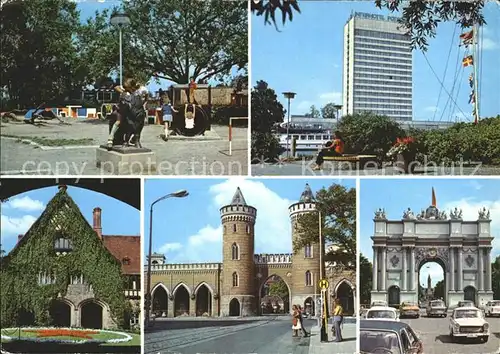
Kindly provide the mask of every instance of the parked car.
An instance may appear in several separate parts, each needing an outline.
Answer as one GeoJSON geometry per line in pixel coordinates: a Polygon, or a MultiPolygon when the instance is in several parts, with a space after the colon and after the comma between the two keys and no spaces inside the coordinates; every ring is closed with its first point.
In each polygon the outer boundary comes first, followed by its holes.
{"type": "Polygon", "coordinates": [[[446,317],[447,315],[447,308],[443,300],[433,300],[431,302],[430,300],[426,308],[426,316],[429,317],[435,316],[442,317],[446,317]]]}
{"type": "Polygon", "coordinates": [[[459,301],[458,303],[458,307],[475,307],[475,303],[474,305],[473,301],[467,300],[462,300],[464,301],[459,301]]]}
{"type": "Polygon", "coordinates": [[[420,310],[419,306],[415,303],[411,302],[403,302],[400,306],[399,310],[400,312],[400,317],[410,317],[419,318],[420,316],[420,310]]]}
{"type": "Polygon", "coordinates": [[[486,316],[500,316],[500,301],[498,300],[492,300],[494,301],[489,301],[485,306],[485,312],[486,316]]]}
{"type": "Polygon", "coordinates": [[[360,350],[361,354],[419,354],[423,353],[423,343],[408,324],[403,322],[382,320],[370,320],[362,319],[360,322],[360,332],[359,336],[360,344],[360,350]]]}
{"type": "Polygon", "coordinates": [[[485,342],[487,342],[489,337],[489,324],[485,319],[482,311],[474,307],[457,307],[453,312],[450,318],[449,331],[450,329],[450,336],[452,340],[468,338],[469,339],[477,338],[481,339],[485,342]]]}
{"type": "Polygon", "coordinates": [[[367,310],[366,314],[365,314],[364,318],[368,320],[388,320],[399,321],[399,315],[397,310],[391,307],[378,306],[374,306],[367,310]]]}
{"type": "Polygon", "coordinates": [[[388,305],[387,301],[379,300],[378,301],[374,301],[372,302],[370,307],[380,306],[387,307],[388,305]]]}

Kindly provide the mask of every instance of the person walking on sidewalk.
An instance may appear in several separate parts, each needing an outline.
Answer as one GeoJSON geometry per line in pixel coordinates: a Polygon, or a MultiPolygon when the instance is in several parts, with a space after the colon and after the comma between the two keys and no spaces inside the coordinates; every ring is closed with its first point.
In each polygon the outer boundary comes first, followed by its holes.
{"type": "Polygon", "coordinates": [[[333,324],[332,331],[334,332],[335,336],[335,342],[342,342],[343,340],[341,330],[341,326],[343,322],[343,309],[340,303],[340,302],[339,298],[335,299],[335,303],[333,313],[333,324]]]}
{"type": "Polygon", "coordinates": [[[297,337],[298,336],[298,332],[301,328],[300,317],[300,313],[298,308],[297,305],[293,305],[292,310],[293,308],[292,317],[292,331],[293,331],[292,335],[293,337],[297,337]]]}
{"type": "Polygon", "coordinates": [[[303,314],[303,310],[301,306],[299,304],[298,308],[299,312],[299,320],[302,332],[304,337],[308,337],[310,335],[306,330],[304,324],[303,314]]]}

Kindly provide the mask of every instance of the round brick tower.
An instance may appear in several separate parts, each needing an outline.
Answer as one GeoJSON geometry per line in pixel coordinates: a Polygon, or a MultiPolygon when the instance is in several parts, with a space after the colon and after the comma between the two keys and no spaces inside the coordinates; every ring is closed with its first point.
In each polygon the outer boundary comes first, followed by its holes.
{"type": "MultiPolygon", "coordinates": [[[[313,300],[315,293],[319,293],[318,286],[318,281],[320,274],[320,265],[319,232],[318,235],[318,241],[308,246],[301,248],[298,252],[293,254],[292,261],[292,284],[291,288],[292,296],[292,303],[306,307],[307,302],[312,306],[311,300],[313,300]],[[307,298],[312,298],[306,302],[307,298]]],[[[307,183],[298,203],[289,206],[289,211],[292,227],[292,242],[300,237],[298,230],[298,217],[306,213],[310,213],[315,211],[315,200],[309,185],[307,183]]]]}
{"type": "Polygon", "coordinates": [[[256,314],[255,291],[254,234],[254,228],[257,210],[253,207],[248,205],[245,200],[239,187],[238,187],[230,205],[223,206],[220,210],[222,223],[223,227],[223,273],[221,303],[221,311],[223,316],[250,316],[256,314]]]}

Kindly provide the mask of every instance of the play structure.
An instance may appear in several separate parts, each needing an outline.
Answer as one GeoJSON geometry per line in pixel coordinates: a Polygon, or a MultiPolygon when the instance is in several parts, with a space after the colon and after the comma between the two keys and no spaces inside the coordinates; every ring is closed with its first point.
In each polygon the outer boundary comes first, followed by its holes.
{"type": "Polygon", "coordinates": [[[231,157],[232,153],[232,131],[233,121],[238,120],[248,120],[248,117],[230,117],[229,122],[229,132],[228,136],[229,144],[229,154],[231,157]]]}

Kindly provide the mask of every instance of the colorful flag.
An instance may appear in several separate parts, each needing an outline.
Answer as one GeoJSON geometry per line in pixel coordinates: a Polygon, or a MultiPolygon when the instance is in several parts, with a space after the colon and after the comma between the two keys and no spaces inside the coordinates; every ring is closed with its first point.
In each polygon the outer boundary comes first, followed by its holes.
{"type": "Polygon", "coordinates": [[[475,104],[475,93],[473,90],[469,96],[469,104],[475,104]]]}
{"type": "Polygon", "coordinates": [[[470,31],[465,33],[462,33],[460,36],[461,41],[462,41],[461,45],[463,45],[467,47],[468,45],[472,44],[473,40],[473,30],[470,31]]]}
{"type": "Polygon", "coordinates": [[[430,204],[434,207],[438,206],[437,205],[435,193],[433,186],[432,188],[432,204],[430,204]]]}
{"type": "Polygon", "coordinates": [[[464,57],[462,62],[463,66],[463,67],[472,66],[473,64],[473,56],[471,55],[464,57]]]}

